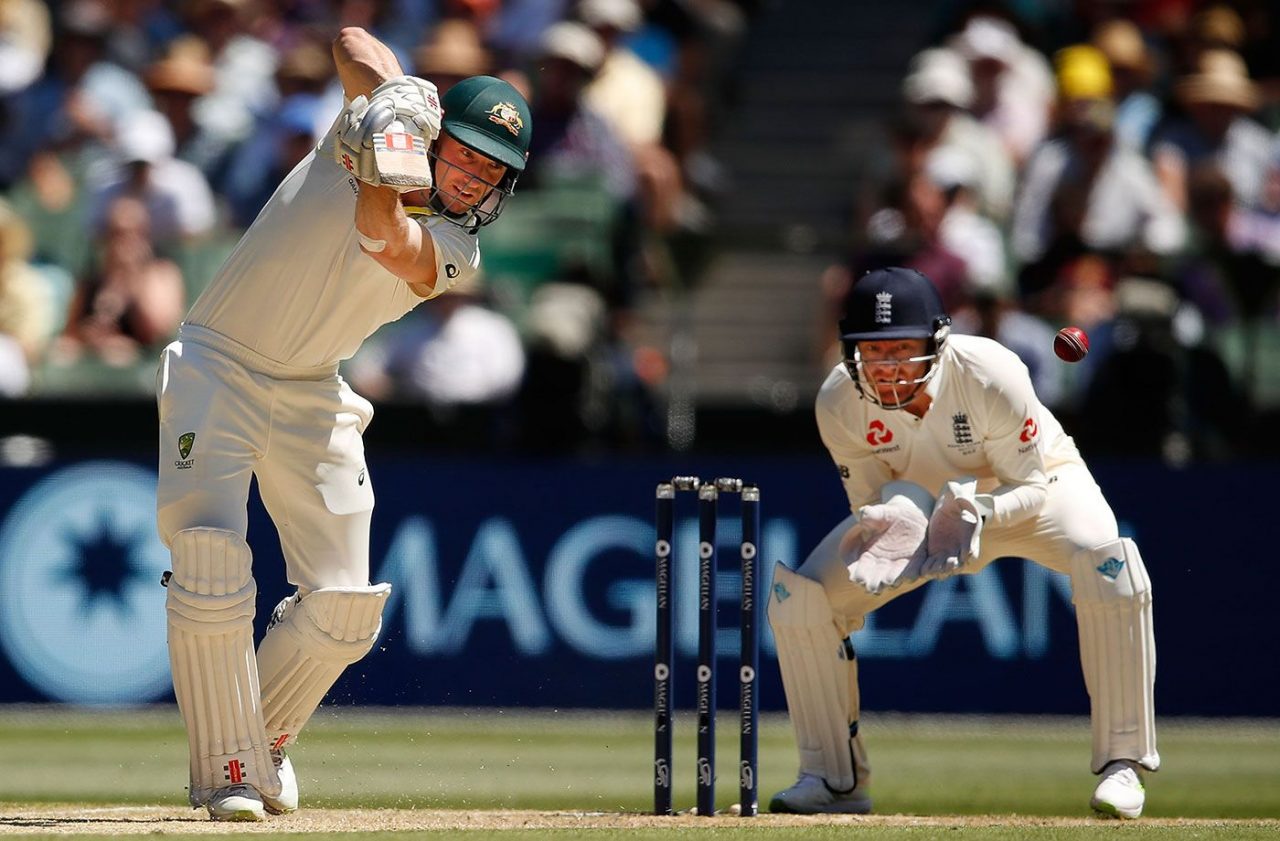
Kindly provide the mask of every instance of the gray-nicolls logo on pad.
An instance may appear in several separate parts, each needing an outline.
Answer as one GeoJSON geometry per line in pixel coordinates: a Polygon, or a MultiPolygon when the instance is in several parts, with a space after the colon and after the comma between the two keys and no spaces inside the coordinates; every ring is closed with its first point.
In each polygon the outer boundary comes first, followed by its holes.
{"type": "Polygon", "coordinates": [[[892,293],[883,291],[876,294],[875,313],[874,319],[877,324],[890,324],[892,320],[891,307],[892,293]]]}

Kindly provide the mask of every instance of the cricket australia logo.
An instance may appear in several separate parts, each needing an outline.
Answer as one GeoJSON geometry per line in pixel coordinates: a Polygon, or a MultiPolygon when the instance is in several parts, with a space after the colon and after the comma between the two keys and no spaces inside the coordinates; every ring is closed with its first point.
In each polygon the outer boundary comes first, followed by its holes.
{"type": "Polygon", "coordinates": [[[782,583],[776,583],[772,589],[777,600],[780,603],[790,597],[790,593],[782,583]]]}
{"type": "Polygon", "coordinates": [[[180,435],[178,439],[178,451],[181,459],[174,462],[174,466],[178,469],[189,469],[193,466],[194,460],[189,458],[193,448],[196,436],[196,432],[188,432],[180,435]]]}
{"type": "Polygon", "coordinates": [[[1105,562],[1096,568],[1101,575],[1110,581],[1114,581],[1118,577],[1124,566],[1124,561],[1116,558],[1108,558],[1105,562]]]}
{"type": "Polygon", "coordinates": [[[500,102],[487,111],[489,120],[505,128],[514,136],[518,136],[525,126],[516,106],[509,102],[500,102]]]}
{"type": "Polygon", "coordinates": [[[973,444],[972,430],[966,413],[958,413],[953,416],[953,437],[957,445],[969,445],[973,444]]]}
{"type": "Polygon", "coordinates": [[[880,292],[876,294],[874,321],[878,324],[892,324],[892,293],[888,292],[880,292]]]}

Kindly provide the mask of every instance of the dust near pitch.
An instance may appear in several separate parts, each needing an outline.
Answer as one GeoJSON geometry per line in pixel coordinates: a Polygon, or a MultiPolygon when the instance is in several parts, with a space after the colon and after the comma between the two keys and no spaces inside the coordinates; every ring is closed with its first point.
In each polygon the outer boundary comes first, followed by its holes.
{"type": "MultiPolygon", "coordinates": [[[[438,831],[547,829],[560,830],[636,829],[660,827],[828,826],[969,828],[974,827],[1064,827],[1102,826],[1117,823],[1091,818],[1004,816],[818,815],[809,816],[764,814],[748,820],[724,815],[708,819],[687,815],[669,817],[635,814],[566,811],[492,810],[311,809],[257,823],[217,823],[209,821],[202,812],[179,807],[94,807],[53,804],[30,805],[0,804],[0,835],[41,834],[145,835],[174,834],[247,834],[438,831]]],[[[1280,821],[1201,819],[1142,819],[1140,825],[1183,828],[1271,825],[1280,833],[1280,821]]]]}

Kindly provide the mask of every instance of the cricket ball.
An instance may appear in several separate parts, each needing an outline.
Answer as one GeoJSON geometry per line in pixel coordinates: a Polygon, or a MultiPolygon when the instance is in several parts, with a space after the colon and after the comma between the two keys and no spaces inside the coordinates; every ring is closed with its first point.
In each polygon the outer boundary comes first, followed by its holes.
{"type": "Polygon", "coordinates": [[[1073,363],[1081,360],[1089,353],[1089,340],[1087,335],[1082,329],[1072,326],[1067,326],[1058,331],[1055,337],[1053,346],[1055,354],[1064,361],[1073,363]]]}

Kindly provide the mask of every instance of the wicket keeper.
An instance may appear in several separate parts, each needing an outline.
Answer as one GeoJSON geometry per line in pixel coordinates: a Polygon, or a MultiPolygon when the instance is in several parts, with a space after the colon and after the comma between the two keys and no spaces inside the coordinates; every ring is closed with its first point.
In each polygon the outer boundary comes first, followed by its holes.
{"type": "Polygon", "coordinates": [[[343,670],[369,652],[378,635],[390,585],[369,582],[369,535],[374,496],[361,441],[373,407],[344,383],[337,370],[377,328],[472,276],[480,266],[479,229],[497,219],[525,166],[532,130],[529,105],[511,84],[489,76],[466,77],[440,98],[432,82],[406,75],[389,49],[362,29],[346,28],[332,46],[347,105],[319,144],[284,180],[181,324],[177,340],[163,351],[158,374],[160,433],[158,528],[173,557],[167,595],[168,639],[175,694],[187,731],[190,756],[190,802],[217,820],[258,820],[298,808],[297,780],[285,752],[343,670]],[[251,475],[278,531],[289,581],[297,590],[278,605],[255,657],[253,633],[255,591],[246,511],[251,475]]]}
{"type": "Polygon", "coordinates": [[[870,767],[860,734],[856,654],[848,639],[877,607],[936,578],[977,573],[999,556],[1023,557],[1071,577],[1084,679],[1091,701],[1093,772],[1101,776],[1090,801],[1093,810],[1116,817],[1137,818],[1144,807],[1143,772],[1159,769],[1152,700],[1155,668],[1151,583],[1136,544],[1119,535],[1116,518],[1069,436],[1034,394],[1027,369],[1011,351],[984,337],[950,335],[950,320],[930,279],[913,269],[889,268],[866,273],[852,288],[840,326],[844,360],[828,376],[816,401],[819,432],[839,471],[853,514],[834,528],[795,572],[779,564],[767,608],[800,757],[798,782],[772,797],[771,811],[802,813],[869,813],[870,767]]]}

